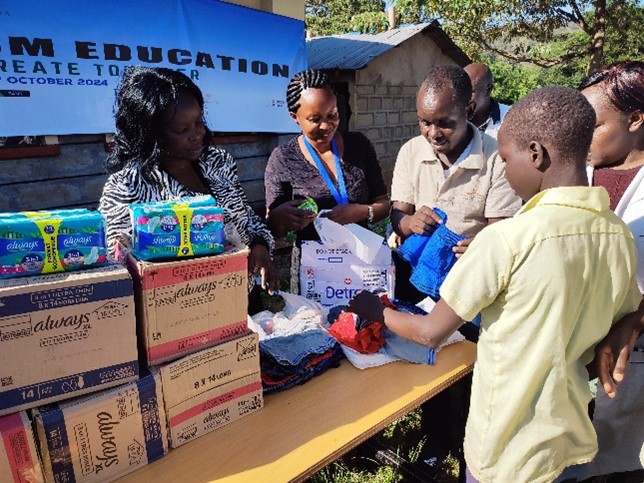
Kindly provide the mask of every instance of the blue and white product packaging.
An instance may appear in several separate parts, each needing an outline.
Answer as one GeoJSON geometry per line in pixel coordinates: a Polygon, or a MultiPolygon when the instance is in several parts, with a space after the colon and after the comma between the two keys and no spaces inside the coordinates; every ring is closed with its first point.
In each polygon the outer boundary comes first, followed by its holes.
{"type": "Polygon", "coordinates": [[[7,278],[92,268],[109,264],[108,260],[105,236],[105,223],[100,213],[83,209],[59,210],[36,212],[6,213],[0,214],[0,278],[7,278]]]}
{"type": "Polygon", "coordinates": [[[346,305],[356,293],[363,289],[372,291],[386,292],[391,299],[394,292],[394,269],[391,251],[382,237],[356,224],[340,225],[327,219],[318,217],[314,222],[322,241],[303,241],[301,246],[300,295],[326,306],[346,305]]]}
{"type": "Polygon", "coordinates": [[[17,411],[99,390],[134,380],[138,377],[138,363],[136,339],[135,307],[132,281],[127,269],[115,264],[91,270],[0,280],[0,416],[17,411]]]}
{"type": "Polygon", "coordinates": [[[136,381],[94,394],[53,405],[44,406],[35,411],[34,418],[46,481],[86,483],[113,481],[164,456],[168,450],[168,444],[162,386],[158,373],[153,370],[150,374],[136,381]]]}
{"type": "Polygon", "coordinates": [[[149,260],[188,257],[198,255],[210,255],[222,253],[225,247],[224,218],[224,210],[220,207],[215,206],[215,200],[210,196],[200,196],[183,198],[171,201],[134,204],[129,208],[133,230],[132,235],[132,249],[136,257],[141,260],[149,260]]]}

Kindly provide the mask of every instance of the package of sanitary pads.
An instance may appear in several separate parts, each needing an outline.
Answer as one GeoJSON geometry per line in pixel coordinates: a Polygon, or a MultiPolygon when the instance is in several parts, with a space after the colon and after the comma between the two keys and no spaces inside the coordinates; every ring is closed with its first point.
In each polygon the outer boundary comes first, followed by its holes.
{"type": "Polygon", "coordinates": [[[0,278],[51,273],[96,267],[108,264],[104,221],[100,213],[83,209],[9,213],[0,213],[0,278]]]}
{"type": "Polygon", "coordinates": [[[215,200],[210,196],[200,196],[196,197],[187,197],[171,201],[134,204],[130,206],[133,231],[132,236],[132,249],[135,257],[141,260],[149,260],[175,258],[199,255],[211,255],[223,252],[225,245],[224,222],[224,212],[222,208],[215,206],[215,200]]]}

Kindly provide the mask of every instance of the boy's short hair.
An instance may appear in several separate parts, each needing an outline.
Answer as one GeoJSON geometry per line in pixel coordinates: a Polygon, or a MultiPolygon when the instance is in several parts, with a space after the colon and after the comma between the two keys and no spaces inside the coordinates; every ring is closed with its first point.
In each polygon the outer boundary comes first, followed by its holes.
{"type": "Polygon", "coordinates": [[[428,91],[435,92],[441,92],[446,88],[451,87],[453,94],[452,101],[462,105],[467,106],[471,99],[472,93],[472,84],[469,76],[464,69],[456,65],[440,65],[432,68],[427,72],[419,88],[417,95],[423,94],[428,91]]]}
{"type": "Polygon", "coordinates": [[[559,154],[563,160],[585,161],[590,147],[596,120],[596,116],[592,107],[581,93],[574,89],[561,86],[547,86],[530,92],[513,105],[504,118],[501,128],[519,147],[526,147],[530,141],[536,141],[544,145],[552,146],[559,154]]]}

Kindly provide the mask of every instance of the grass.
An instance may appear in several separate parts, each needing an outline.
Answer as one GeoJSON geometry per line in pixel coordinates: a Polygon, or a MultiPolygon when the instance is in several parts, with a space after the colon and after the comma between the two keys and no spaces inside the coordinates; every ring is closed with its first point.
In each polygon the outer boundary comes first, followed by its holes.
{"type": "MultiPolygon", "coordinates": [[[[397,483],[405,481],[424,481],[413,477],[425,440],[420,427],[420,409],[416,409],[390,424],[385,430],[312,476],[307,482],[312,483],[397,483]],[[387,454],[385,458],[383,454],[383,447],[387,454]]],[[[458,460],[450,457],[444,472],[434,480],[440,483],[454,483],[458,481],[458,460]]]]}

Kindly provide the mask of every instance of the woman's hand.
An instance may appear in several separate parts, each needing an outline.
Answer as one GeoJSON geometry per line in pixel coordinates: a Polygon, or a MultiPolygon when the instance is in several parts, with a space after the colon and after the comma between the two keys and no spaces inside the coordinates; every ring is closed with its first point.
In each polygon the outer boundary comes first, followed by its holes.
{"type": "Polygon", "coordinates": [[[280,205],[270,211],[268,217],[268,225],[276,235],[283,235],[289,230],[300,231],[311,223],[316,218],[316,213],[312,211],[298,209],[297,207],[303,203],[303,200],[291,200],[280,205]]]}
{"type": "Polygon", "coordinates": [[[352,203],[348,204],[335,206],[331,211],[321,216],[323,216],[337,223],[344,225],[351,223],[358,223],[366,220],[368,215],[368,209],[367,205],[352,203]]]}
{"type": "Polygon", "coordinates": [[[251,249],[248,259],[248,266],[249,276],[251,276],[256,270],[259,271],[261,278],[261,287],[267,289],[271,294],[279,292],[279,278],[275,269],[268,250],[263,244],[255,244],[251,249]]]}

